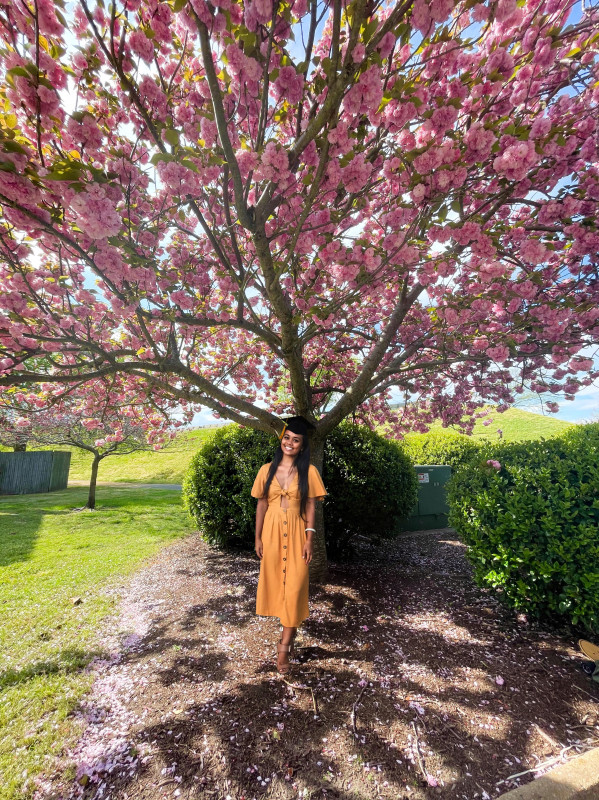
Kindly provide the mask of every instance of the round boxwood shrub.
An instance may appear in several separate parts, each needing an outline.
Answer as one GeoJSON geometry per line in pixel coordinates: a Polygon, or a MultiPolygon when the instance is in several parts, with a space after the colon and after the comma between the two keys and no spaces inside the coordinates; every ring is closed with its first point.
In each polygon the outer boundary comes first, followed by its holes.
{"type": "MultiPolygon", "coordinates": [[[[376,538],[396,535],[398,518],[411,510],[416,501],[417,481],[411,462],[396,443],[388,440],[362,426],[342,424],[325,441],[323,478],[328,494],[324,507],[324,515],[327,545],[330,555],[337,558],[349,552],[351,538],[358,535],[376,538]]],[[[259,467],[271,460],[276,444],[274,436],[231,425],[222,428],[206,442],[192,460],[183,485],[184,504],[196,522],[205,540],[215,545],[253,548],[254,541],[256,501],[249,494],[259,467]]]]}
{"type": "Polygon", "coordinates": [[[431,431],[425,434],[409,434],[402,442],[402,447],[414,464],[421,465],[447,465],[455,469],[479,455],[483,446],[481,442],[465,435],[448,431],[431,431]]]}
{"type": "Polygon", "coordinates": [[[390,538],[398,534],[398,519],[409,513],[417,502],[417,478],[411,461],[396,442],[383,437],[366,427],[345,423],[334,430],[326,440],[323,479],[329,495],[325,505],[325,535],[329,554],[335,558],[341,557],[350,550],[351,539],[357,535],[373,538],[390,538]]]}
{"type": "Polygon", "coordinates": [[[595,631],[599,630],[599,451],[599,423],[577,427],[556,438],[544,441],[499,445],[488,448],[482,458],[459,469],[449,483],[450,522],[466,543],[477,581],[482,585],[500,590],[503,599],[512,607],[535,617],[560,620],[595,631]]]}
{"type": "Polygon", "coordinates": [[[183,483],[182,492],[184,505],[197,523],[204,539],[212,544],[222,546],[253,546],[254,541],[256,501],[251,497],[251,489],[259,467],[271,460],[277,442],[271,435],[235,425],[228,425],[221,428],[203,444],[191,461],[183,483]]]}

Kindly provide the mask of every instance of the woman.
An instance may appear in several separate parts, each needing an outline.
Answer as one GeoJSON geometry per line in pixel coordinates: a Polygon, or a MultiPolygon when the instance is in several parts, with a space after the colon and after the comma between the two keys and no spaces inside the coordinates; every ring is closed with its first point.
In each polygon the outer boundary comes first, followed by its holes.
{"type": "Polygon", "coordinates": [[[277,646],[277,670],[284,675],[290,670],[289,659],[297,628],[308,616],[308,566],[312,558],[315,515],[315,502],[323,498],[326,494],[319,472],[310,462],[310,452],[308,438],[308,422],[300,416],[287,419],[280,443],[270,464],[262,466],[255,480],[251,494],[257,499],[255,549],[261,562],[256,605],[257,615],[279,617],[283,627],[281,639],[277,646]]]}

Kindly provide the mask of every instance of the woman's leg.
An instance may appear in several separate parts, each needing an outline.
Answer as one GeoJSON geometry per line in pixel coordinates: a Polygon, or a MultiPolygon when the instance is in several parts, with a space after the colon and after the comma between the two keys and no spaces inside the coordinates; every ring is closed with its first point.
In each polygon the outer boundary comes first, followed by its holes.
{"type": "MultiPolygon", "coordinates": [[[[281,644],[288,647],[292,644],[297,628],[283,626],[280,643],[281,644]]],[[[284,669],[289,666],[289,650],[278,651],[277,666],[279,670],[284,669]]]]}

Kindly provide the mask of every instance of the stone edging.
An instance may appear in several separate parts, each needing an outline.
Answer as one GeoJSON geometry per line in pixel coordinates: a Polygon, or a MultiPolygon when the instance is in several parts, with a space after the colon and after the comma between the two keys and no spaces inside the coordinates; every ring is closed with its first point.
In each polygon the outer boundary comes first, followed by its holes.
{"type": "Polygon", "coordinates": [[[497,800],[599,800],[599,748],[595,748],[553,769],[548,773],[530,783],[501,795],[497,800]]]}

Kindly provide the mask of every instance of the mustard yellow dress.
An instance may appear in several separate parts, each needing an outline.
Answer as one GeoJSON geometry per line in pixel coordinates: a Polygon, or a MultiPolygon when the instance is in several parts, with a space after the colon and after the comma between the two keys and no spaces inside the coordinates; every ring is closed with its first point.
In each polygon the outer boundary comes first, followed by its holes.
{"type": "MultiPolygon", "coordinates": [[[[267,509],[262,530],[263,551],[257,592],[256,611],[258,615],[279,617],[282,625],[286,627],[298,627],[308,616],[308,586],[309,580],[308,567],[303,558],[303,548],[306,540],[305,523],[300,514],[300,497],[297,473],[288,488],[283,490],[275,475],[269,488],[267,509]]],[[[308,478],[308,498],[321,499],[327,494],[318,471],[314,466],[310,464],[308,478]]],[[[251,491],[252,497],[260,499],[263,495],[270,464],[265,464],[259,471],[251,491]]]]}

